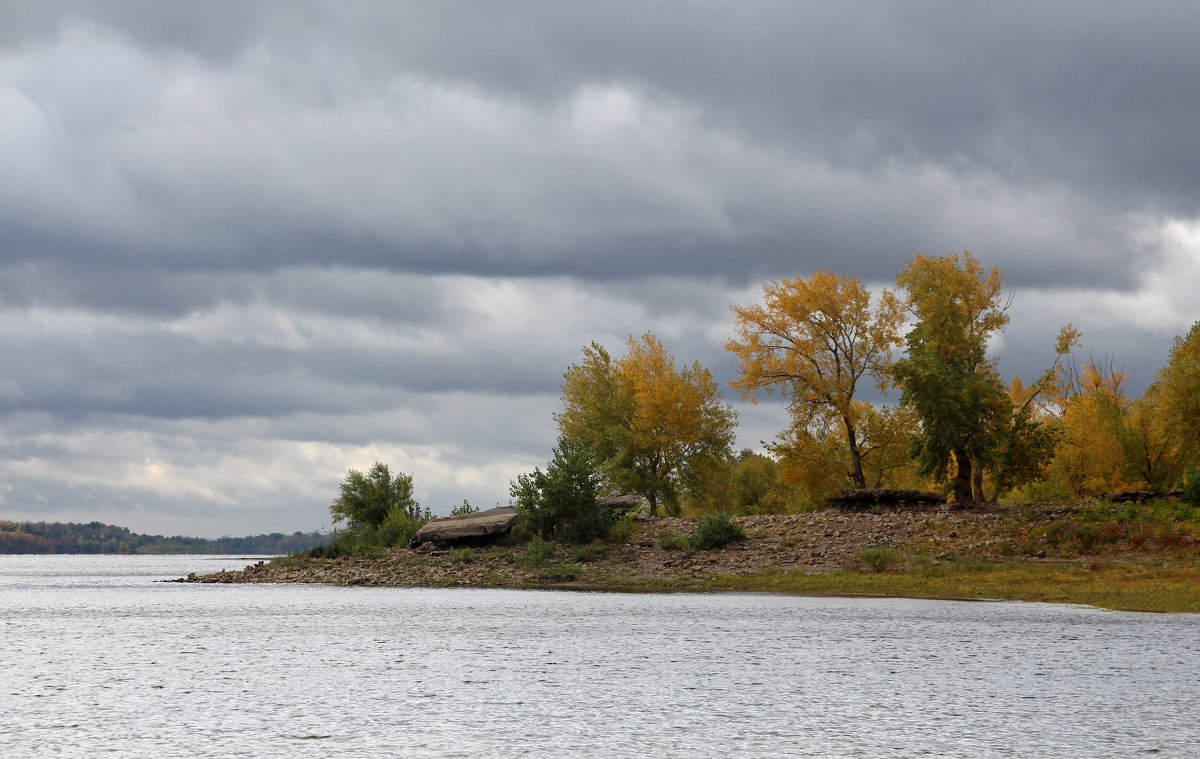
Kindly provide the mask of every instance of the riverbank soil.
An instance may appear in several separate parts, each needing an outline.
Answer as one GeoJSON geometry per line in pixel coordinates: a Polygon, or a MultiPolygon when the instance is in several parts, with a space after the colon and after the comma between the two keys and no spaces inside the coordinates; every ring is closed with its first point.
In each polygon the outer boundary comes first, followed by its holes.
{"type": "Polygon", "coordinates": [[[685,543],[696,522],[688,518],[639,518],[615,542],[578,546],[507,539],[504,544],[483,548],[435,549],[394,548],[377,557],[327,559],[284,557],[236,571],[188,577],[192,582],[309,583],[380,586],[457,586],[631,590],[761,590],[822,593],[859,593],[938,598],[999,598],[1084,603],[1119,609],[1200,612],[1200,566],[1197,538],[1200,528],[1185,505],[1134,506],[1103,504],[1022,504],[959,509],[946,506],[881,508],[866,510],[829,509],[808,514],[736,516],[747,537],[718,549],[692,550],[685,543]]]}

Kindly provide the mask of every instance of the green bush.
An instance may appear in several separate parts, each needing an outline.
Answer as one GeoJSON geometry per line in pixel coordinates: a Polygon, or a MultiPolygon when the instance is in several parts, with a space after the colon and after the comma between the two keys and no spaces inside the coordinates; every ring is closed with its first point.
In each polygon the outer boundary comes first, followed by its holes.
{"type": "Polygon", "coordinates": [[[351,529],[363,526],[380,527],[394,511],[401,510],[414,521],[429,520],[432,515],[428,509],[422,509],[413,497],[414,485],[412,476],[402,473],[392,476],[386,464],[376,462],[367,474],[351,469],[340,485],[340,493],[330,506],[331,515],[335,524],[347,521],[351,529]]]}
{"type": "Polygon", "coordinates": [[[534,536],[528,543],[524,552],[520,555],[519,560],[524,564],[528,566],[540,566],[546,564],[552,557],[554,552],[553,547],[539,536],[534,536]]]}
{"type": "Polygon", "coordinates": [[[315,549],[308,555],[321,558],[331,558],[353,556],[372,558],[382,557],[388,548],[406,545],[428,519],[422,518],[414,518],[406,509],[396,508],[388,512],[381,525],[361,523],[335,533],[329,545],[322,548],[319,552],[315,549]]]}
{"type": "Polygon", "coordinates": [[[375,531],[377,543],[382,547],[390,547],[407,545],[430,517],[423,514],[417,518],[405,508],[393,508],[388,513],[383,521],[375,531]]]}
{"type": "Polygon", "coordinates": [[[633,530],[633,523],[630,514],[623,514],[620,518],[615,521],[609,530],[608,536],[608,540],[615,544],[624,544],[629,542],[632,536],[633,530]]]}
{"type": "Polygon", "coordinates": [[[571,552],[571,561],[577,563],[586,563],[598,561],[604,559],[607,555],[609,551],[609,546],[599,541],[595,541],[591,543],[575,547],[571,552]]]}
{"type": "Polygon", "coordinates": [[[703,515],[698,520],[688,542],[691,547],[698,550],[717,548],[721,547],[731,542],[745,539],[745,534],[741,526],[733,520],[727,512],[716,510],[703,515]]]}
{"type": "Polygon", "coordinates": [[[1200,469],[1193,469],[1186,473],[1182,485],[1183,500],[1190,505],[1194,507],[1200,508],[1200,469]]]}
{"type": "Polygon", "coordinates": [[[597,502],[599,479],[594,462],[585,447],[566,438],[561,438],[545,473],[536,468],[532,473],[519,475],[511,485],[510,492],[525,530],[543,538],[553,538],[574,543],[586,543],[606,537],[613,524],[612,514],[597,502]]]}
{"type": "Polygon", "coordinates": [[[875,546],[855,552],[856,558],[867,568],[877,573],[885,572],[899,565],[903,560],[903,555],[896,549],[886,546],[875,546]]]}

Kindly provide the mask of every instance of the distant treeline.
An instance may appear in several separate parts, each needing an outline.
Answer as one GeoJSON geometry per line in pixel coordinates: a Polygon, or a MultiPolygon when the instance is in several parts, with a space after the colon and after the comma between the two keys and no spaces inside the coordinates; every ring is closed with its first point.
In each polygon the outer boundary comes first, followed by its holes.
{"type": "Polygon", "coordinates": [[[246,554],[279,555],[304,551],[329,542],[330,536],[316,532],[308,533],[295,532],[289,535],[275,533],[233,538],[208,539],[177,536],[171,537],[133,533],[129,529],[97,522],[83,523],[10,522],[0,520],[0,554],[246,554]]]}

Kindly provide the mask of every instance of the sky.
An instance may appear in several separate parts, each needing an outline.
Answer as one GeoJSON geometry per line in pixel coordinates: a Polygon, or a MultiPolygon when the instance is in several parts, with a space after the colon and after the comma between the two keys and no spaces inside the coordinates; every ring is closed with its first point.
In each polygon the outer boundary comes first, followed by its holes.
{"type": "MultiPolygon", "coordinates": [[[[876,289],[890,285],[912,255],[966,250],[1005,273],[1011,325],[992,347],[1006,376],[1034,377],[1050,363],[1059,326],[1071,321],[1085,337],[1079,356],[1126,368],[1134,395],[1153,379],[1175,337],[1200,318],[1200,45],[1200,5],[1192,2],[682,2],[316,2],[0,1],[0,520],[105,521],[141,532],[212,536],[330,529],[328,506],[347,471],[380,461],[414,476],[419,503],[443,515],[465,498],[478,508],[507,504],[509,481],[550,457],[563,373],[593,339],[619,355],[628,336],[653,331],[681,364],[701,361],[723,385],[737,371],[723,345],[735,332],[730,306],[758,301],[765,283],[822,269],[855,275],[876,289]]],[[[738,447],[758,448],[787,426],[778,400],[749,405],[727,391],[740,416],[738,447]]]]}

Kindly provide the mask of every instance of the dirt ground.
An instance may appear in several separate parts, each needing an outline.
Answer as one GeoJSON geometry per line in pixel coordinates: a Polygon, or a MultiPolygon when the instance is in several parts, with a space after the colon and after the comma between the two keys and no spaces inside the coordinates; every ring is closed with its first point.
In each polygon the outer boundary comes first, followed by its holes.
{"type": "MultiPolygon", "coordinates": [[[[550,558],[531,557],[525,545],[453,549],[392,549],[382,558],[312,559],[291,557],[250,565],[246,569],[184,578],[192,582],[322,583],[383,586],[463,586],[620,588],[702,588],[716,576],[749,574],[771,569],[815,573],[863,567],[863,549],[886,547],[894,549],[894,561],[931,563],[967,559],[987,560],[1079,558],[1078,550],[1054,545],[1048,538],[1051,524],[1071,519],[1081,506],[1022,504],[959,509],[947,506],[878,508],[865,510],[830,509],[806,514],[735,517],[748,537],[712,551],[661,547],[663,534],[685,536],[694,529],[694,518],[642,518],[635,521],[628,541],[595,551],[554,544],[550,558]]],[[[1106,551],[1121,551],[1121,546],[1110,546],[1106,551]]]]}

